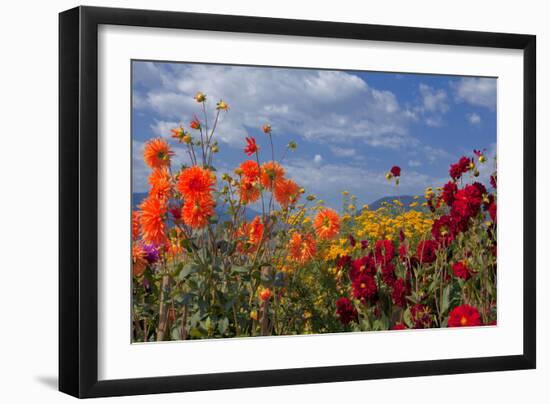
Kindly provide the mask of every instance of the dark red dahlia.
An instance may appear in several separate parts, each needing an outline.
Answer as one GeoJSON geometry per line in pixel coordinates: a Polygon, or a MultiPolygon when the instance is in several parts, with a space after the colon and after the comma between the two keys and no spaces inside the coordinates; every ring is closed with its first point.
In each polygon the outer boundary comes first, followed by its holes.
{"type": "MultiPolygon", "coordinates": [[[[451,208],[451,214],[454,216],[458,216],[464,218],[470,218],[478,214],[482,203],[483,192],[480,186],[472,184],[473,185],[468,185],[463,189],[456,192],[454,201],[451,208]]],[[[482,185],[478,183],[477,184],[482,185]]]]}
{"type": "Polygon", "coordinates": [[[497,206],[496,202],[492,202],[488,209],[488,211],[490,216],[493,222],[496,223],[497,221],[497,206]]]}
{"type": "Polygon", "coordinates": [[[452,265],[452,269],[455,276],[461,279],[468,280],[471,276],[471,271],[468,267],[464,262],[460,261],[461,262],[457,262],[452,265]]]}
{"type": "Polygon", "coordinates": [[[457,184],[454,182],[449,182],[444,185],[441,197],[442,197],[443,201],[449,206],[451,206],[454,201],[455,195],[458,189],[457,184]]]}
{"type": "Polygon", "coordinates": [[[375,256],[377,264],[382,265],[391,261],[393,257],[394,253],[394,248],[393,244],[391,240],[384,239],[382,240],[378,240],[375,245],[375,256]]]}
{"type": "Polygon", "coordinates": [[[391,174],[395,177],[399,177],[401,173],[401,168],[398,166],[393,166],[390,170],[391,174]]]}
{"type": "Polygon", "coordinates": [[[355,247],[356,243],[356,241],[354,237],[352,236],[354,235],[349,235],[348,240],[351,246],[351,247],[355,247]]]}
{"type": "Polygon", "coordinates": [[[356,299],[359,299],[364,302],[367,300],[373,300],[377,295],[377,286],[374,277],[370,275],[363,273],[356,277],[352,282],[353,290],[353,294],[356,299]]]}
{"type": "Polygon", "coordinates": [[[369,244],[367,240],[362,240],[361,243],[361,249],[367,249],[369,244]]]}
{"type": "Polygon", "coordinates": [[[376,267],[373,259],[369,256],[365,256],[351,261],[350,266],[349,275],[352,282],[356,278],[362,274],[367,274],[373,277],[376,272],[376,267]]]}
{"type": "Polygon", "coordinates": [[[407,303],[406,297],[410,292],[410,286],[403,278],[398,278],[394,283],[392,289],[391,296],[394,304],[400,307],[405,307],[407,303]]]}
{"type": "Polygon", "coordinates": [[[345,325],[358,320],[358,313],[353,304],[348,298],[344,297],[340,297],[336,302],[336,310],[341,322],[345,325]]]}
{"type": "Polygon", "coordinates": [[[480,314],[478,310],[474,307],[466,304],[454,308],[449,314],[448,325],[450,327],[475,326],[478,326],[482,324],[480,314]]]}
{"type": "Polygon", "coordinates": [[[462,175],[463,174],[469,171],[471,162],[473,162],[468,158],[464,156],[462,157],[461,157],[457,163],[453,164],[451,164],[449,171],[450,176],[455,180],[459,179],[462,175]]]}
{"type": "Polygon", "coordinates": [[[339,257],[336,262],[337,268],[341,269],[346,268],[351,264],[352,260],[351,256],[347,255],[344,255],[339,257]]]}
{"type": "Polygon", "coordinates": [[[443,215],[434,221],[432,228],[432,237],[436,240],[445,244],[448,244],[454,240],[455,236],[454,228],[453,224],[452,217],[448,215],[443,215]]]}
{"type": "Polygon", "coordinates": [[[469,191],[472,195],[472,197],[474,197],[482,199],[484,194],[487,194],[487,190],[485,186],[482,184],[478,182],[474,182],[474,183],[470,185],[477,190],[477,194],[474,190],[469,191]]]}
{"type": "Polygon", "coordinates": [[[427,264],[433,263],[436,259],[436,254],[438,247],[438,243],[433,240],[424,240],[419,243],[417,247],[417,254],[419,258],[420,263],[427,264]]]}
{"type": "Polygon", "coordinates": [[[385,284],[391,287],[393,286],[396,280],[395,267],[391,262],[386,263],[382,268],[382,279],[385,284]]]}

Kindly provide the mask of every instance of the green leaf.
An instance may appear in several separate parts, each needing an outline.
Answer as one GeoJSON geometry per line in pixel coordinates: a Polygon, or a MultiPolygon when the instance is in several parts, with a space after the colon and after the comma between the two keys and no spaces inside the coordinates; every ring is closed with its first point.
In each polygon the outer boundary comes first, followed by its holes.
{"type": "Polygon", "coordinates": [[[181,270],[179,272],[178,279],[183,280],[187,279],[190,275],[199,271],[199,269],[198,265],[190,263],[183,266],[181,270]]]}
{"type": "Polygon", "coordinates": [[[232,266],[231,271],[232,273],[237,274],[244,274],[249,272],[249,268],[248,268],[244,266],[232,266]]]}
{"type": "Polygon", "coordinates": [[[224,335],[227,330],[229,325],[229,321],[228,318],[225,317],[218,322],[218,330],[220,333],[220,334],[224,335]]]}
{"type": "Polygon", "coordinates": [[[445,313],[448,309],[450,305],[450,300],[451,284],[449,284],[444,288],[443,293],[443,299],[441,303],[441,314],[445,313]]]}
{"type": "Polygon", "coordinates": [[[414,325],[412,315],[409,308],[407,308],[404,313],[403,317],[403,321],[404,321],[408,328],[412,328],[414,325]]]}

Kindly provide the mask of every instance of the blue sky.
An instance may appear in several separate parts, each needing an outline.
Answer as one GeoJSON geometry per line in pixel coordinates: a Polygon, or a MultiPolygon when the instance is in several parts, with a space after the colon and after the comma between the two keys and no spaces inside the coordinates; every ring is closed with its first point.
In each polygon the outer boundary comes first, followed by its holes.
{"type": "MultiPolygon", "coordinates": [[[[132,96],[133,192],[146,192],[148,171],[142,160],[143,145],[149,138],[164,137],[175,147],[175,165],[188,163],[185,149],[170,139],[170,129],[182,123],[187,130],[194,113],[201,117],[199,106],[192,98],[198,90],[207,94],[211,121],[215,111],[215,103],[222,99],[230,105],[230,111],[222,114],[216,136],[221,147],[214,164],[220,172],[231,171],[247,157],[243,152],[246,136],[255,136],[260,146],[262,160],[270,160],[269,142],[260,127],[265,123],[272,124],[277,160],[290,140],[297,141],[298,149],[293,153],[288,153],[283,163],[288,175],[306,189],[337,209],[341,206],[341,191],[346,190],[357,196],[360,204],[370,203],[381,197],[399,194],[422,194],[425,187],[442,185],[447,179],[449,165],[464,154],[471,154],[473,149],[486,149],[490,162],[496,150],[496,97],[497,79],[453,76],[278,68],[133,61],[132,96]],[[393,164],[402,167],[402,179],[398,190],[383,177],[393,164]]],[[[486,167],[481,176],[486,179],[493,167],[486,167]]]]}

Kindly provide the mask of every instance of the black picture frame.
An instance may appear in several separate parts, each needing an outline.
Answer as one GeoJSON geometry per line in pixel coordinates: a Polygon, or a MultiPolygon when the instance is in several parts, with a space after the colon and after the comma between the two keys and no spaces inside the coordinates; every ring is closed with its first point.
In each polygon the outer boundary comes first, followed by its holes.
{"type": "Polygon", "coordinates": [[[536,362],[536,36],[526,35],[313,21],[159,11],[86,7],[78,7],[59,14],[59,274],[59,391],[81,398],[298,384],[510,370],[535,368],[536,362]],[[517,49],[523,50],[524,68],[523,112],[524,170],[523,209],[524,227],[523,250],[523,355],[505,356],[289,369],[99,381],[98,376],[98,167],[98,28],[100,24],[149,27],[350,39],[517,49]]]}

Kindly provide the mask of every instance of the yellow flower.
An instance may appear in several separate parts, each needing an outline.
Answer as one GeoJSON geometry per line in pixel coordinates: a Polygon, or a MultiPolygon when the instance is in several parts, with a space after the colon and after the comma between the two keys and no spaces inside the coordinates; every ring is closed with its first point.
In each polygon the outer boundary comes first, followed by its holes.
{"type": "Polygon", "coordinates": [[[220,100],[216,105],[216,109],[219,110],[228,111],[229,109],[229,105],[225,102],[222,100],[220,100]]]}
{"type": "Polygon", "coordinates": [[[203,93],[199,91],[199,93],[198,91],[194,97],[194,99],[199,103],[201,103],[206,101],[206,95],[203,93]]]}
{"type": "Polygon", "coordinates": [[[258,312],[256,310],[252,310],[250,313],[250,318],[255,321],[259,320],[258,319],[258,312]]]}

